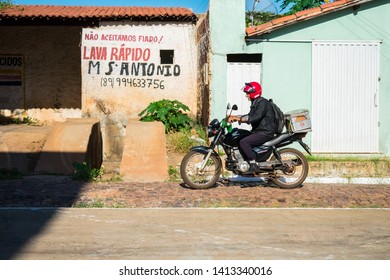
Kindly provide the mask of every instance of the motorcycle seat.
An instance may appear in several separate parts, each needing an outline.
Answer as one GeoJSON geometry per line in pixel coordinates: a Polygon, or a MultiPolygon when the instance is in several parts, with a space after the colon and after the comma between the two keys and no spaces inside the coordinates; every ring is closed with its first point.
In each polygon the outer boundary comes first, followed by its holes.
{"type": "Polygon", "coordinates": [[[291,136],[288,132],[284,132],[286,133],[283,133],[274,138],[267,142],[262,145],[264,146],[271,147],[281,142],[291,136]]]}

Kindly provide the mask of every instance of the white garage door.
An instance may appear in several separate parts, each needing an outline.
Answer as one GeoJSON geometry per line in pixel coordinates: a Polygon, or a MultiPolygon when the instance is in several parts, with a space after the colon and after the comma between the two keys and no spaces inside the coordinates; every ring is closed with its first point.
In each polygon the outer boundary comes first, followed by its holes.
{"type": "MultiPolygon", "coordinates": [[[[250,104],[242,90],[246,82],[256,81],[260,83],[261,63],[229,62],[227,70],[227,100],[231,105],[236,104],[238,107],[240,109],[232,114],[238,115],[241,114],[247,114],[250,109],[250,104]]],[[[246,124],[242,124],[240,128],[247,129],[251,129],[251,126],[246,124]]],[[[238,127],[237,122],[232,126],[238,127]]]]}
{"type": "Polygon", "coordinates": [[[375,42],[312,42],[312,74],[313,80],[312,91],[312,123],[313,127],[312,138],[312,152],[337,153],[373,153],[378,152],[378,124],[379,48],[379,43],[375,42]]]}

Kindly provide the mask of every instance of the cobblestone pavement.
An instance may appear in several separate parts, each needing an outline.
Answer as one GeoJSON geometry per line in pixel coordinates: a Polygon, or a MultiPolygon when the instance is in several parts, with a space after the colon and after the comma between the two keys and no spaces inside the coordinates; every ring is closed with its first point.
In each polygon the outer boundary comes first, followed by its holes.
{"type": "Polygon", "coordinates": [[[136,183],[122,182],[86,182],[75,181],[65,176],[30,176],[23,179],[4,181],[0,181],[0,207],[115,207],[138,208],[201,207],[206,208],[229,207],[279,207],[352,208],[390,208],[390,185],[326,184],[306,184],[302,187],[290,190],[285,190],[277,188],[265,183],[224,183],[215,188],[204,190],[194,190],[183,187],[181,182],[136,183]]]}

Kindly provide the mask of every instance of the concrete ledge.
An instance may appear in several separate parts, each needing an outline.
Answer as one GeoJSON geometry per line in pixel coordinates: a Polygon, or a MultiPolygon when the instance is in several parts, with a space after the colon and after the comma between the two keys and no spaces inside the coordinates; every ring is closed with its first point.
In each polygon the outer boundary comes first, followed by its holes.
{"type": "Polygon", "coordinates": [[[123,154],[120,166],[120,171],[124,180],[134,182],[149,182],[164,181],[168,179],[168,172],[166,148],[165,126],[160,122],[142,122],[135,120],[129,120],[126,130],[126,134],[124,144],[123,154]]]}
{"type": "Polygon", "coordinates": [[[92,167],[99,168],[102,162],[102,145],[100,129],[100,123],[98,119],[67,119],[66,122],[60,123],[54,126],[45,143],[39,160],[35,169],[35,173],[73,174],[74,170],[72,164],[75,162],[81,163],[85,162],[90,163],[92,167]]]}
{"type": "Polygon", "coordinates": [[[0,168],[2,168],[10,170],[16,168],[20,173],[28,174],[33,172],[41,150],[51,130],[51,127],[44,127],[21,125],[10,125],[3,128],[0,134],[0,168]]]}
{"type": "Polygon", "coordinates": [[[390,161],[385,160],[381,161],[368,161],[331,161],[309,162],[309,176],[316,177],[329,177],[333,178],[338,177],[349,179],[350,178],[361,178],[359,177],[376,178],[389,177],[390,171],[390,161]]]}

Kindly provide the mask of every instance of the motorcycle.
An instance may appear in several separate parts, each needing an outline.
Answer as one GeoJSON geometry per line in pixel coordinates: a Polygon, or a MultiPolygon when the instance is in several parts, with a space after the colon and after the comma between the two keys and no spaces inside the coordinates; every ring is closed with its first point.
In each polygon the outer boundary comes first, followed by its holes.
{"type": "Polygon", "coordinates": [[[228,120],[234,110],[238,110],[237,104],[230,107],[229,103],[226,112],[226,117],[221,120],[213,119],[207,127],[207,133],[209,138],[213,138],[209,146],[198,146],[191,148],[189,152],[184,156],[180,166],[180,173],[184,182],[189,188],[198,189],[207,189],[215,186],[221,175],[223,168],[222,160],[219,154],[216,150],[222,147],[226,156],[225,163],[225,169],[236,175],[244,177],[260,177],[267,180],[268,179],[280,188],[287,189],[295,188],[302,185],[308,175],[309,167],[308,162],[304,154],[295,148],[285,147],[295,142],[299,143],[310,156],[310,149],[302,140],[311,129],[301,132],[295,132],[290,129],[290,123],[285,120],[285,124],[288,129],[262,145],[252,149],[256,155],[257,168],[253,170],[248,163],[243,157],[239,149],[239,141],[252,133],[248,130],[233,128],[231,123],[228,120]]]}

